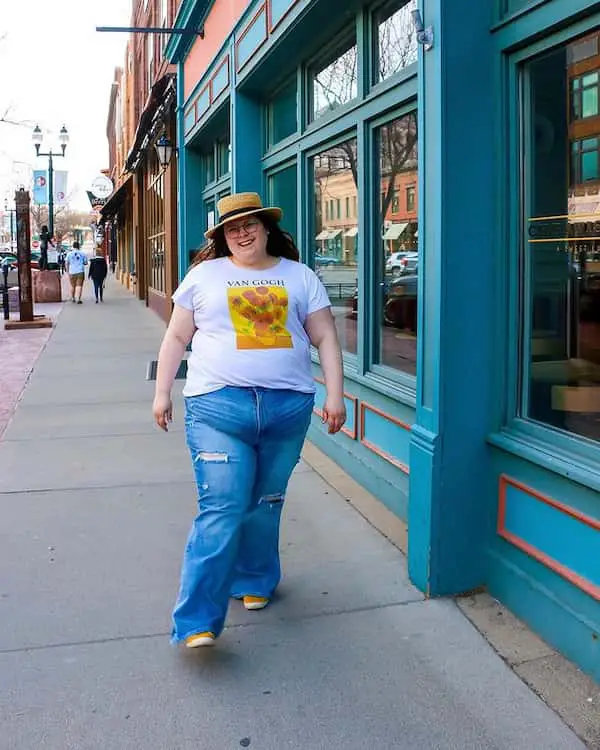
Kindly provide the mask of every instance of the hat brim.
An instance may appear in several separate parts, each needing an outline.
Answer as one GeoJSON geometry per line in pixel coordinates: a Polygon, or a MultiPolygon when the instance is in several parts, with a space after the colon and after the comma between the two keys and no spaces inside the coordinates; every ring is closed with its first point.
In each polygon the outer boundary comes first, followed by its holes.
{"type": "Polygon", "coordinates": [[[214,235],[220,228],[233,221],[236,221],[247,216],[266,214],[275,221],[279,222],[283,215],[282,209],[275,207],[262,207],[264,208],[250,209],[245,212],[241,212],[219,223],[212,227],[204,233],[205,238],[212,239],[214,235]]]}

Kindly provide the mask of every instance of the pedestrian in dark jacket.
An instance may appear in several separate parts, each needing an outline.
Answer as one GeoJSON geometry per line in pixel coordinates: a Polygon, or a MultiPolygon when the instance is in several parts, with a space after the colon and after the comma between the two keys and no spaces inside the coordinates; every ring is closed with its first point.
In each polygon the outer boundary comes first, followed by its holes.
{"type": "Polygon", "coordinates": [[[98,248],[96,256],[90,260],[89,275],[93,282],[94,286],[95,299],[96,303],[103,302],[103,297],[104,283],[108,272],[108,268],[106,258],[101,254],[98,248]]]}

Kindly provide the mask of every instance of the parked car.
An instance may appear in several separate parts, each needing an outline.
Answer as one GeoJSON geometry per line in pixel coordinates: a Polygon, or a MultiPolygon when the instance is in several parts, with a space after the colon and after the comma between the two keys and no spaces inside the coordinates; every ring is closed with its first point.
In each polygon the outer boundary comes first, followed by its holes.
{"type": "Polygon", "coordinates": [[[315,265],[337,265],[342,262],[337,258],[332,256],[328,256],[316,255],[315,258],[315,265]]]}
{"type": "Polygon", "coordinates": [[[418,253],[416,252],[401,251],[399,252],[392,253],[386,261],[385,268],[386,272],[395,275],[410,273],[414,273],[416,271],[418,264],[418,253]]]}
{"type": "MultiPolygon", "coordinates": [[[[418,275],[414,273],[400,276],[388,282],[384,282],[384,307],[383,311],[385,324],[401,330],[408,330],[414,333],[417,328],[417,307],[418,285],[418,275]]],[[[358,289],[356,289],[352,298],[350,317],[356,319],[358,312],[358,289]]]]}

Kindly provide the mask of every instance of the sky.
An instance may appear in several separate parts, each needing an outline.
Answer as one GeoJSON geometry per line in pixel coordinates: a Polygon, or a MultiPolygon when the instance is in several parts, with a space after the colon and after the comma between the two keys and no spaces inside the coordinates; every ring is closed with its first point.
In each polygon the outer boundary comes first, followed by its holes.
{"type": "Polygon", "coordinates": [[[36,158],[31,136],[34,125],[39,124],[44,133],[43,151],[60,152],[58,133],[64,123],[71,136],[65,158],[56,158],[54,168],[68,170],[68,194],[71,208],[88,211],[90,205],[85,191],[100,170],[108,168],[108,148],[106,129],[110,91],[116,66],[122,68],[127,34],[95,32],[95,26],[129,26],[132,0],[51,0],[0,0],[2,7],[0,15],[0,118],[23,123],[17,126],[0,121],[0,207],[21,185],[30,190],[32,169],[47,169],[48,158],[36,158]]]}

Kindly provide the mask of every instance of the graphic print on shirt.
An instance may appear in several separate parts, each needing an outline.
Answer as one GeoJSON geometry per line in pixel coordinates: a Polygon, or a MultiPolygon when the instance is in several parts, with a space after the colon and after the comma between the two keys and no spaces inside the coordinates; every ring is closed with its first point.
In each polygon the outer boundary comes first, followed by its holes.
{"type": "Polygon", "coordinates": [[[289,301],[287,291],[284,286],[249,286],[228,288],[228,304],[232,323],[236,336],[237,349],[278,349],[293,348],[292,336],[287,329],[288,309],[289,301]]]}

